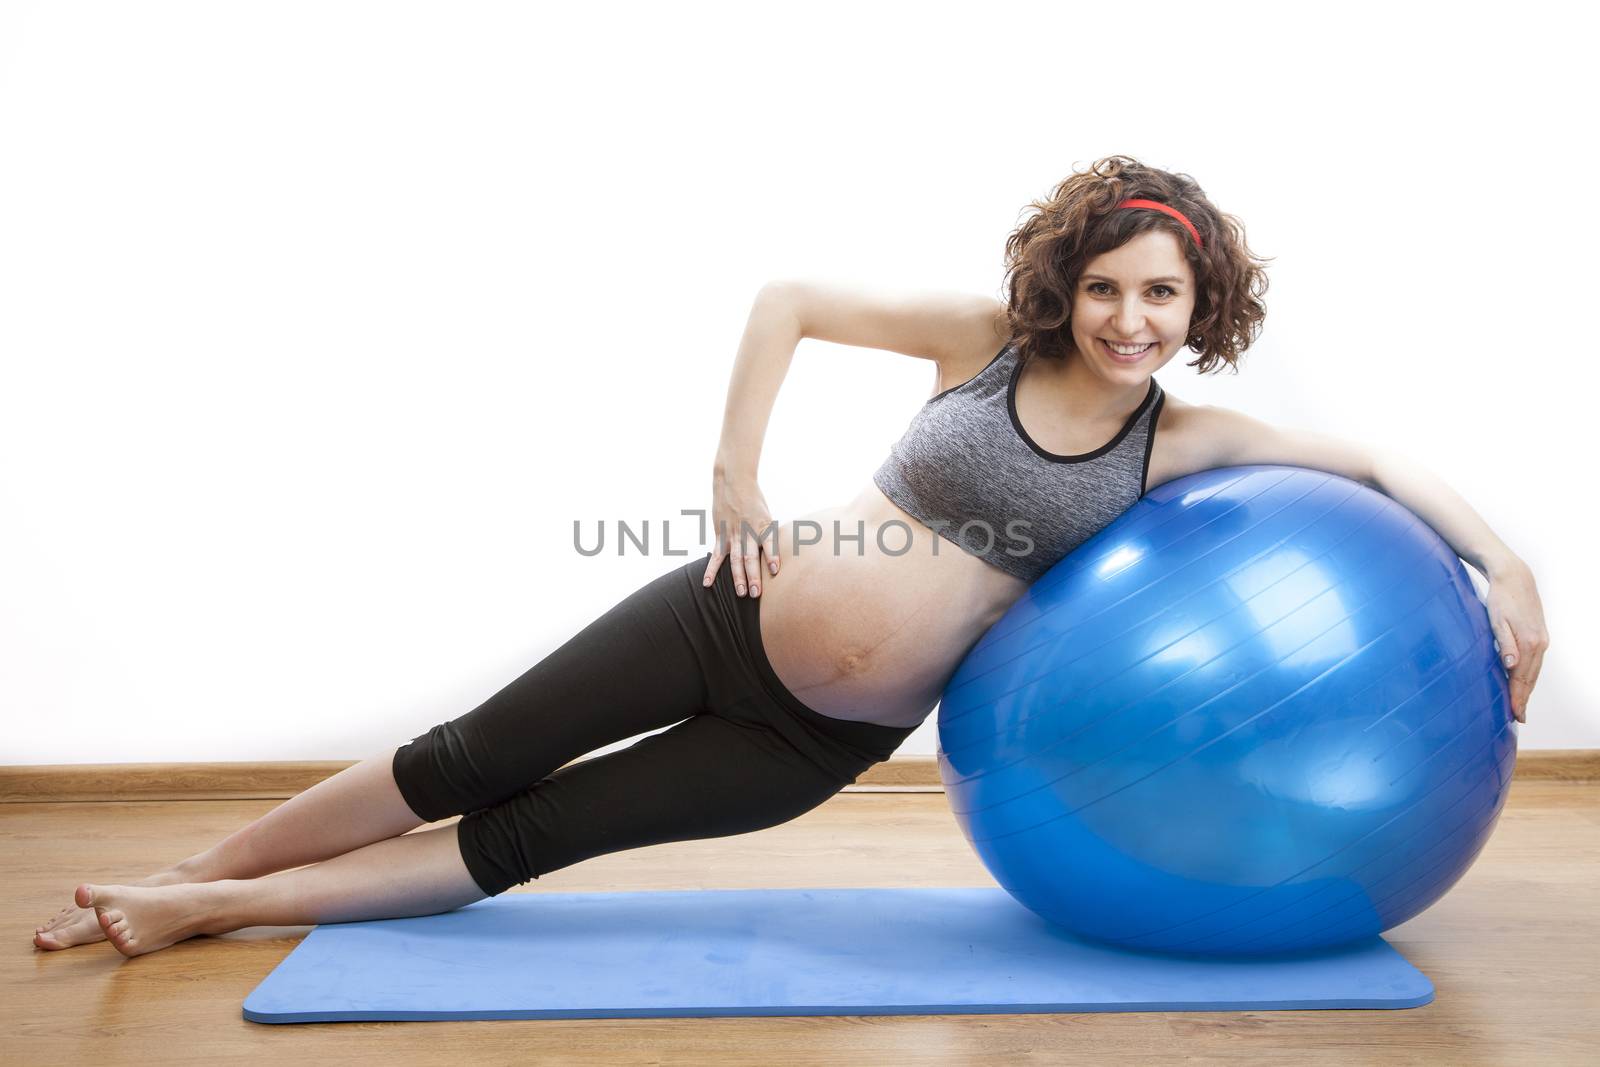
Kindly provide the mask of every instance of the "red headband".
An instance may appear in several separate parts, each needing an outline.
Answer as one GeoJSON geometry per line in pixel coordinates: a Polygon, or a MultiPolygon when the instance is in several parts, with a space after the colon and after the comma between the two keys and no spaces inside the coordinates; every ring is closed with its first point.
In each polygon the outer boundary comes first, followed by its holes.
{"type": "Polygon", "coordinates": [[[1164,213],[1176,219],[1186,227],[1192,236],[1198,247],[1203,249],[1203,243],[1196,227],[1180,212],[1171,206],[1147,199],[1126,199],[1118,204],[1117,208],[1143,208],[1156,210],[1164,213]]]}

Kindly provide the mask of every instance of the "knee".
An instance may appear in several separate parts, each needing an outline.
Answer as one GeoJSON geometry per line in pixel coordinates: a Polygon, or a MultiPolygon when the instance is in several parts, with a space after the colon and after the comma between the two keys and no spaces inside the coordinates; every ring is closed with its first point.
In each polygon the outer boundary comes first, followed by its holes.
{"type": "Polygon", "coordinates": [[[482,809],[468,813],[456,825],[458,841],[462,859],[473,879],[487,896],[497,896],[513,887],[537,878],[531,847],[533,843],[507,814],[505,804],[496,808],[482,809]]]}
{"type": "Polygon", "coordinates": [[[390,764],[396,787],[404,801],[417,817],[428,823],[459,813],[450,811],[451,801],[442,786],[442,779],[437,770],[434,743],[435,734],[444,726],[435,726],[426,733],[395,749],[390,764]]]}
{"type": "Polygon", "coordinates": [[[400,795],[416,816],[429,822],[469,813],[490,803],[480,772],[454,722],[438,725],[396,749],[390,764],[400,795]]]}

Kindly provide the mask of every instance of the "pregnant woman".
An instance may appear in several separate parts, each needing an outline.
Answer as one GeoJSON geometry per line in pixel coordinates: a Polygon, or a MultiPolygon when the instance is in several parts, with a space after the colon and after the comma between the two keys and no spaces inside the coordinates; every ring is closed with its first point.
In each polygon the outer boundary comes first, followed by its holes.
{"type": "Polygon", "coordinates": [[[457,908],[596,855],[671,841],[745,833],[784,822],[816,807],[896,747],[929,714],[968,649],[1044,571],[1159,484],[1197,470],[1263,462],[1321,469],[1372,484],[1412,510],[1490,579],[1488,610],[1510,675],[1514,714],[1521,720],[1548,641],[1533,575],[1456,493],[1419,467],[1340,439],[1278,429],[1227,409],[1188,404],[1167,394],[1152,376],[1187,348],[1201,374],[1235,364],[1264,319],[1265,278],[1236,219],[1218,212],[1194,180],[1114,155],[1064,180],[1007,241],[1009,301],[954,295],[871,296],[801,283],[771,283],[759,293],[732,374],[713,482],[716,547],[632,593],[474,710],[317,784],[206,850],[133,884],[79,884],[74,903],[34,934],[35,946],[53,950],[105,939],[131,957],[192,937],[257,925],[302,925],[425,915],[457,908]],[[798,342],[804,337],[907,353],[935,365],[935,390],[868,485],[845,505],[774,524],[755,479],[766,423],[798,342]],[[651,730],[662,730],[616,752],[580,760],[595,748],[651,730]],[[407,831],[457,814],[459,823],[416,833],[407,831]]]}

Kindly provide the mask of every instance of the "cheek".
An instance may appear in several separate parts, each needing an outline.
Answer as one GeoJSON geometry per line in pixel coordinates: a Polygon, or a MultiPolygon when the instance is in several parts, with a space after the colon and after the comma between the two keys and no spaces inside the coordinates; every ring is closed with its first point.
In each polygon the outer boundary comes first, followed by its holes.
{"type": "Polygon", "coordinates": [[[1191,303],[1187,308],[1174,308],[1172,314],[1164,319],[1164,329],[1174,337],[1187,336],[1193,323],[1193,307],[1191,303]]]}
{"type": "Polygon", "coordinates": [[[1096,333],[1109,317],[1105,309],[1094,304],[1080,301],[1073,314],[1073,321],[1080,331],[1086,333],[1096,333]]]}

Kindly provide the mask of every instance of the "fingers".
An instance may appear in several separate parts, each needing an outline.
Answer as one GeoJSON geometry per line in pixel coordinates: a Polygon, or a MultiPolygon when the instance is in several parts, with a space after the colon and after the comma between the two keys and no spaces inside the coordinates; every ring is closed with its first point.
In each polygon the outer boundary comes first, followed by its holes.
{"type": "Polygon", "coordinates": [[[1513,718],[1519,722],[1525,721],[1524,709],[1526,697],[1525,679],[1526,675],[1524,667],[1520,665],[1517,642],[1509,624],[1503,616],[1494,620],[1492,626],[1503,667],[1507,672],[1510,704],[1513,718]]]}
{"type": "Polygon", "coordinates": [[[766,556],[768,575],[777,575],[780,565],[777,548],[778,536],[775,523],[768,521],[765,534],[751,533],[730,539],[719,536],[702,581],[705,586],[712,585],[723,558],[727,560],[737,596],[760,596],[762,581],[762,558],[766,556]]]}
{"type": "Polygon", "coordinates": [[[713,552],[702,578],[703,587],[711,587],[723,559],[727,559],[734,580],[736,595],[743,596],[748,590],[751,596],[759,595],[759,554],[743,552],[736,549],[731,549],[725,553],[713,552]]]}
{"type": "Polygon", "coordinates": [[[769,576],[775,576],[779,573],[780,561],[778,548],[779,538],[777,526],[769,521],[769,534],[761,537],[755,550],[749,555],[752,595],[759,595],[760,556],[764,554],[767,561],[767,568],[769,576]]]}
{"type": "Polygon", "coordinates": [[[1513,718],[1520,723],[1526,723],[1526,704],[1531,685],[1520,671],[1512,675],[1510,686],[1510,694],[1513,718]]]}
{"type": "Polygon", "coordinates": [[[1541,631],[1526,635],[1520,641],[1507,622],[1502,621],[1497,627],[1502,662],[1510,674],[1509,683],[1510,699],[1513,717],[1519,722],[1526,722],[1526,711],[1528,700],[1542,668],[1543,655],[1548,643],[1548,637],[1541,631]]]}
{"type": "Polygon", "coordinates": [[[1518,649],[1517,644],[1509,624],[1502,618],[1493,627],[1503,666],[1509,671],[1516,663],[1518,659],[1517,653],[1518,649]]]}
{"type": "Polygon", "coordinates": [[[760,551],[758,546],[754,548],[731,549],[728,558],[735,586],[736,595],[743,596],[747,593],[751,596],[760,596],[760,551]]]}
{"type": "Polygon", "coordinates": [[[760,551],[765,554],[767,561],[767,569],[770,576],[774,576],[778,573],[780,565],[779,550],[780,536],[778,524],[769,519],[763,536],[760,541],[760,551]]]}
{"type": "Polygon", "coordinates": [[[1539,673],[1542,666],[1543,652],[1542,648],[1530,656],[1527,667],[1527,691],[1524,695],[1524,700],[1522,706],[1522,716],[1519,721],[1525,722],[1527,701],[1532,690],[1537,682],[1539,673]]]}
{"type": "Polygon", "coordinates": [[[1512,715],[1519,722],[1525,722],[1525,710],[1527,697],[1532,687],[1528,680],[1527,663],[1519,659],[1515,651],[1506,652],[1507,645],[1502,642],[1502,661],[1509,673],[1509,691],[1512,715]]]}
{"type": "Polygon", "coordinates": [[[1529,699],[1542,667],[1543,654],[1547,641],[1541,635],[1522,641],[1522,650],[1513,670],[1510,684],[1513,715],[1518,722],[1526,722],[1526,710],[1529,699]]]}
{"type": "Polygon", "coordinates": [[[760,568],[761,554],[759,545],[746,553],[743,559],[745,568],[744,572],[748,585],[749,593],[753,598],[760,595],[760,568]]]}
{"type": "Polygon", "coordinates": [[[778,540],[775,525],[769,521],[762,534],[751,529],[742,533],[736,545],[730,547],[729,560],[735,584],[736,595],[760,596],[762,579],[761,568],[763,555],[767,555],[769,572],[775,575],[777,571],[776,546],[778,540]]]}

